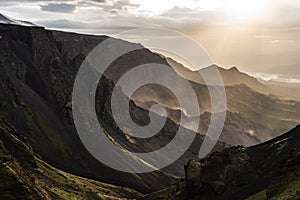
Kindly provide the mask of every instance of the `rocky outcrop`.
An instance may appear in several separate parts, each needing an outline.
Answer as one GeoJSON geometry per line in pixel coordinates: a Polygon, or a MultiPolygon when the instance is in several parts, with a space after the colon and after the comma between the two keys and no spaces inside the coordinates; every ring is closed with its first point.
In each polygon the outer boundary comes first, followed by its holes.
{"type": "Polygon", "coordinates": [[[243,146],[229,148],[222,151],[213,153],[204,159],[199,161],[190,161],[186,168],[186,194],[187,198],[192,198],[199,199],[203,198],[212,199],[245,199],[251,196],[259,195],[264,196],[269,199],[296,199],[299,194],[299,182],[300,178],[299,173],[299,153],[300,125],[289,132],[279,137],[262,144],[248,148],[241,147],[243,146]]]}

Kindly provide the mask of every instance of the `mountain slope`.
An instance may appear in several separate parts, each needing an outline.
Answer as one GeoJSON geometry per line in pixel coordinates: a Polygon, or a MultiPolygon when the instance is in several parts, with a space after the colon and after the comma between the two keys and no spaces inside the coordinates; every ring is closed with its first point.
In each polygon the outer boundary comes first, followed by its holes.
{"type": "MultiPolygon", "coordinates": [[[[24,137],[35,153],[39,154],[48,163],[58,168],[81,176],[137,189],[141,191],[155,190],[176,182],[184,176],[184,171],[183,167],[189,159],[196,158],[204,136],[197,134],[194,142],[186,153],[170,166],[160,171],[143,174],[131,174],[115,171],[96,160],[86,149],[82,144],[74,126],[72,115],[72,99],[71,95],[76,74],[87,53],[98,44],[107,38],[107,36],[91,36],[69,33],[47,31],[41,27],[28,27],[12,25],[0,24],[0,33],[3,37],[0,41],[0,92],[1,105],[0,111],[15,128],[20,136],[24,137]]],[[[114,122],[110,107],[110,98],[115,83],[104,76],[100,81],[97,92],[96,105],[99,120],[109,137],[113,139],[116,145],[134,152],[146,152],[155,150],[171,142],[179,127],[172,120],[168,119],[165,126],[157,136],[146,139],[136,139],[118,128],[114,122]]],[[[148,110],[141,109],[133,101],[131,109],[133,115],[140,123],[145,124],[149,121],[148,110]]],[[[148,53],[148,61],[152,59],[150,50],[142,49],[138,54],[148,53]]],[[[224,143],[218,142],[215,149],[221,149],[225,147],[224,143]]],[[[190,130],[184,129],[185,134],[196,134],[190,130]]],[[[118,41],[126,44],[126,41],[118,41]]],[[[154,56],[154,60],[158,58],[154,56]]]]}
{"type": "MultiPolygon", "coordinates": [[[[60,52],[56,42],[51,32],[39,27],[27,27],[7,25],[0,25],[0,31],[3,37],[0,41],[0,46],[1,68],[1,100],[2,104],[1,111],[16,128],[18,133],[24,136],[35,152],[42,156],[42,158],[52,165],[61,169],[86,177],[104,181],[121,185],[127,185],[141,189],[149,189],[154,184],[159,187],[177,179],[161,173],[146,174],[142,177],[114,171],[101,163],[91,156],[82,144],[73,125],[72,114],[70,109],[71,93],[76,72],[72,65],[80,66],[82,60],[75,63],[66,57],[60,52]],[[163,177],[159,184],[158,176],[163,177]]],[[[105,91],[109,84],[107,79],[101,90],[105,91]]],[[[99,37],[96,44],[103,40],[103,37],[99,37]]],[[[103,93],[104,102],[107,94],[103,93]]]]}
{"type": "MultiPolygon", "coordinates": [[[[271,90],[267,86],[263,84],[256,79],[244,73],[239,72],[237,68],[233,68],[229,70],[218,68],[223,77],[227,83],[226,89],[227,95],[228,108],[227,112],[229,113],[226,119],[225,126],[222,136],[222,141],[232,145],[237,145],[241,144],[247,146],[253,145],[267,140],[289,130],[300,122],[300,111],[299,102],[290,100],[282,100],[274,96],[263,94],[254,89],[261,88],[261,90],[271,90]],[[238,118],[242,119],[240,124],[238,118]]],[[[177,123],[181,113],[185,120],[182,124],[189,130],[193,121],[193,117],[200,115],[204,117],[199,130],[191,130],[199,132],[204,135],[209,123],[208,115],[202,115],[211,112],[209,91],[206,85],[193,81],[189,81],[198,97],[200,113],[195,113],[196,109],[192,107],[180,108],[177,99],[171,91],[164,87],[154,84],[149,84],[139,88],[130,98],[140,107],[149,110],[152,105],[157,103],[167,108],[171,114],[170,118],[177,123]]],[[[163,56],[152,52],[144,48],[138,51],[134,51],[121,56],[113,62],[105,72],[106,77],[116,83],[124,73],[137,66],[149,63],[159,63],[168,66],[173,69],[178,70],[173,65],[169,64],[169,60],[163,56]]],[[[59,32],[54,32],[54,39],[62,46],[61,50],[64,56],[76,60],[83,59],[96,45],[97,37],[63,33],[59,32]]],[[[140,44],[130,44],[123,41],[119,41],[121,45],[133,46],[137,48],[141,48],[140,44]]],[[[175,81],[171,84],[183,91],[187,90],[182,85],[178,85],[175,81]]],[[[127,95],[126,88],[121,88],[123,92],[127,95]]],[[[163,79],[168,81],[168,77],[162,77],[163,79]]],[[[181,68],[187,70],[183,65],[181,68]]],[[[190,97],[186,95],[188,101],[190,97]]],[[[208,68],[202,70],[210,70],[208,68]]],[[[145,78],[148,74],[144,74],[145,78]]]]}
{"type": "MultiPolygon", "coordinates": [[[[230,131],[226,133],[226,130],[231,130],[231,126],[234,121],[240,131],[241,136],[243,139],[236,141],[228,139],[224,141],[234,145],[239,145],[239,144],[247,146],[256,144],[265,141],[289,130],[300,122],[300,103],[292,100],[282,100],[274,96],[266,95],[258,92],[244,84],[239,85],[225,87],[227,99],[227,112],[230,113],[226,118],[225,127],[223,131],[223,135],[233,135],[230,131]],[[249,136],[253,136],[259,139],[258,141],[250,140],[246,139],[249,136]],[[242,119],[240,124],[239,122],[238,118],[242,119]]],[[[168,89],[155,85],[141,87],[131,98],[140,106],[148,110],[153,103],[153,102],[163,105],[168,108],[171,112],[180,113],[179,105],[177,100],[174,96],[168,89]]],[[[199,106],[201,113],[194,113],[195,109],[191,107],[184,109],[192,112],[192,113],[181,110],[186,122],[190,122],[183,125],[189,128],[189,124],[193,121],[193,117],[199,115],[203,116],[204,113],[211,113],[210,96],[209,91],[206,85],[190,82],[198,98],[199,106]]],[[[203,134],[206,134],[205,130],[209,122],[204,115],[203,122],[206,121],[206,123],[202,123],[198,131],[203,134]]],[[[217,90],[219,86],[211,86],[217,90]]],[[[178,88],[183,87],[174,83],[178,88]]],[[[184,91],[184,87],[180,90],[184,91]]],[[[187,100],[190,96],[186,96],[187,100]]]]}
{"type": "Polygon", "coordinates": [[[49,165],[40,159],[24,141],[24,138],[20,138],[16,133],[16,131],[5,119],[1,118],[0,123],[0,175],[1,179],[0,190],[0,199],[83,199],[134,199],[139,198],[143,195],[131,189],[111,185],[87,179],[70,174],[57,169],[49,165]]]}

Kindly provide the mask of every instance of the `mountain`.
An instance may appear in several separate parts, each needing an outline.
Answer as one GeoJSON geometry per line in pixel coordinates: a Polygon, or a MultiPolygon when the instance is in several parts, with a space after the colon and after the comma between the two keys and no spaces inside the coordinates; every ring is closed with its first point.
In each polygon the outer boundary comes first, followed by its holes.
{"type": "MultiPolygon", "coordinates": [[[[184,155],[170,166],[160,171],[143,174],[131,174],[116,171],[97,161],[86,149],[80,140],[74,125],[71,106],[72,102],[72,92],[76,74],[87,53],[101,42],[108,38],[107,36],[92,36],[46,30],[42,27],[29,27],[7,24],[0,24],[0,33],[3,37],[0,41],[0,70],[0,94],[1,104],[0,109],[1,113],[16,130],[17,134],[24,139],[43,160],[56,168],[81,176],[100,181],[135,189],[141,191],[150,191],[162,188],[179,180],[184,177],[184,165],[192,158],[197,158],[204,136],[187,129],[182,129],[186,135],[196,134],[195,141],[184,155]]],[[[167,119],[165,126],[157,135],[148,139],[134,138],[116,126],[110,109],[111,95],[114,88],[114,81],[103,75],[98,87],[96,100],[96,107],[99,120],[108,135],[117,146],[135,152],[149,152],[160,148],[171,142],[179,127],[174,121],[167,119]]],[[[131,114],[141,125],[149,122],[148,111],[131,102],[131,114]]],[[[146,49],[142,49],[134,53],[141,55],[140,59],[133,59],[136,54],[129,54],[130,59],[139,62],[144,62],[144,58],[148,55],[148,61],[157,60],[157,56],[146,49]]],[[[223,149],[227,144],[218,141],[215,150],[223,149]]],[[[136,45],[120,40],[115,40],[122,45],[136,45]]],[[[127,63],[126,58],[122,57],[118,62],[127,63]]],[[[128,98],[119,90],[123,98],[128,98]]]]}
{"type": "MultiPolygon", "coordinates": [[[[178,184],[185,176],[184,166],[192,159],[198,159],[198,153],[211,117],[209,92],[208,86],[193,81],[189,81],[199,100],[200,113],[188,113],[194,108],[178,109],[178,103],[167,89],[154,85],[142,87],[131,99],[127,93],[126,88],[115,88],[116,81],[126,72],[138,65],[149,63],[161,63],[173,69],[167,62],[166,58],[147,49],[138,44],[134,44],[121,40],[111,38],[119,45],[126,45],[130,47],[139,47],[140,49],[123,55],[114,61],[99,82],[97,90],[95,110],[96,109],[98,120],[107,136],[114,144],[123,149],[133,152],[151,152],[167,145],[175,136],[179,127],[179,119],[181,115],[188,121],[193,119],[196,115],[201,115],[201,126],[199,130],[191,130],[188,125],[184,123],[183,133],[188,136],[192,134],[196,135],[195,140],[185,154],[172,164],[162,170],[143,174],[132,174],[116,171],[101,163],[92,156],[83,145],[74,126],[72,111],[72,94],[74,82],[78,70],[88,53],[95,47],[109,37],[105,36],[94,36],[47,30],[43,27],[31,26],[25,26],[1,23],[0,28],[0,115],[2,120],[0,124],[1,129],[1,147],[4,166],[8,164],[10,168],[5,167],[3,172],[3,178],[8,179],[3,186],[3,191],[8,191],[7,195],[11,196],[11,185],[15,185],[22,196],[36,195],[37,199],[46,195],[55,199],[60,195],[67,199],[69,194],[94,199],[95,191],[99,190],[99,198],[140,198],[142,193],[147,193],[171,186],[181,196],[182,183],[178,184]],[[121,130],[116,124],[113,117],[111,107],[111,96],[114,89],[121,94],[120,98],[130,101],[130,114],[134,121],[141,126],[147,125],[150,121],[149,115],[154,115],[156,120],[161,121],[161,116],[149,109],[149,105],[156,103],[164,105],[169,115],[164,126],[157,135],[146,139],[133,137],[129,134],[132,130],[121,130]],[[40,171],[46,172],[42,177],[40,171]],[[11,168],[16,173],[11,173],[11,168]]],[[[215,155],[230,144],[243,144],[249,146],[276,136],[300,122],[299,112],[300,108],[299,102],[290,100],[284,100],[261,93],[244,84],[226,86],[226,90],[228,101],[227,117],[221,139],[214,148],[215,155]]],[[[212,86],[217,90],[220,86],[212,86]]],[[[167,155],[161,159],[169,159],[167,155]]],[[[148,166],[153,166],[145,161],[148,166]]]]}
{"type": "Polygon", "coordinates": [[[182,76],[194,82],[202,84],[206,84],[201,75],[203,73],[208,70],[212,67],[217,67],[223,79],[224,85],[227,86],[232,86],[240,84],[244,84],[258,91],[265,91],[269,90],[269,88],[255,78],[245,73],[240,72],[237,67],[233,67],[229,69],[225,69],[216,65],[214,65],[195,71],[193,71],[187,68],[186,67],[170,58],[167,58],[167,62],[182,76]]]}
{"type": "MultiPolygon", "coordinates": [[[[232,114],[227,116],[223,133],[222,141],[232,145],[243,145],[248,146],[260,143],[287,131],[300,122],[299,108],[299,102],[294,100],[285,100],[273,95],[269,95],[260,92],[250,87],[250,85],[256,88],[269,88],[254,78],[246,74],[239,72],[237,68],[233,68],[229,70],[218,68],[224,76],[228,83],[225,87],[227,98],[227,112],[232,114]],[[236,131],[232,132],[234,126],[231,122],[235,121],[236,131]],[[243,123],[238,123],[238,118],[245,119],[243,123]]],[[[194,91],[187,91],[190,93],[195,92],[198,99],[200,112],[197,111],[191,103],[184,108],[179,106],[178,101],[174,95],[168,88],[155,84],[148,84],[139,88],[132,96],[128,93],[127,88],[134,82],[130,81],[126,82],[126,87],[120,86],[123,92],[139,106],[148,111],[152,105],[156,103],[162,105],[167,109],[169,113],[178,113],[169,116],[174,122],[179,123],[174,116],[179,120],[178,112],[185,119],[182,124],[187,128],[205,135],[209,120],[203,119],[204,124],[197,130],[192,129],[190,125],[196,116],[203,116],[204,113],[211,113],[210,95],[207,85],[190,80],[189,83],[194,91]]],[[[137,66],[149,63],[157,63],[162,64],[174,70],[174,66],[169,64],[168,59],[161,55],[154,53],[144,48],[138,51],[133,51],[121,56],[113,62],[105,72],[105,75],[116,84],[119,79],[127,72],[137,66]]],[[[186,87],[178,83],[168,76],[160,78],[172,85],[183,93],[186,92],[186,87]]],[[[79,45],[82,46],[81,42],[69,44],[68,49],[76,49],[70,57],[78,55],[84,56],[87,53],[80,50],[79,45]]],[[[184,101],[190,101],[190,95],[182,95],[184,101]]],[[[141,79],[146,79],[150,75],[145,73],[141,73],[141,79]]],[[[135,48],[141,48],[140,44],[129,44],[135,48]]],[[[215,90],[220,90],[219,86],[209,86],[215,90]]],[[[62,40],[69,40],[60,38],[59,33],[56,37],[62,40]]],[[[127,43],[120,41],[124,46],[127,43]]],[[[211,68],[205,68],[206,72],[211,68]]],[[[163,113],[155,112],[160,115],[163,113]]]]}
{"type": "Polygon", "coordinates": [[[3,16],[0,12],[0,23],[5,24],[19,25],[26,26],[36,26],[36,25],[30,22],[18,20],[13,19],[4,15],[3,16]]]}
{"type": "MultiPolygon", "coordinates": [[[[300,106],[299,101],[282,99],[272,95],[266,95],[255,90],[244,84],[238,84],[240,85],[225,86],[227,101],[227,115],[222,135],[225,142],[232,145],[239,145],[239,144],[247,146],[257,144],[277,136],[289,130],[300,122],[300,106]],[[240,133],[240,140],[236,136],[234,141],[229,138],[240,133]],[[231,132],[232,128],[230,126],[236,130],[237,134],[231,132]]],[[[154,103],[157,103],[163,105],[169,109],[172,114],[170,117],[175,121],[176,121],[172,116],[179,116],[173,113],[180,113],[183,115],[184,119],[183,125],[189,129],[189,123],[193,122],[195,116],[203,116],[202,122],[206,121],[206,123],[202,123],[198,131],[202,134],[206,134],[205,130],[210,121],[206,119],[204,113],[211,113],[210,95],[209,93],[208,86],[191,81],[190,83],[198,98],[200,113],[196,113],[193,107],[180,108],[178,102],[172,93],[166,88],[155,85],[147,85],[139,88],[132,98],[138,105],[148,110],[154,103]]],[[[185,91],[185,87],[174,82],[173,84],[182,91],[185,91]]],[[[219,86],[209,86],[217,91],[219,86]]],[[[188,102],[189,96],[184,97],[188,102]]]]}
{"type": "Polygon", "coordinates": [[[241,199],[252,200],[261,200],[270,199],[274,200],[283,199],[299,199],[300,197],[300,144],[300,126],[298,126],[287,133],[266,142],[252,147],[246,148],[240,146],[227,148],[222,151],[213,153],[200,161],[190,161],[186,167],[186,177],[184,181],[148,195],[143,199],[169,199],[173,200],[190,199],[224,199],[237,200],[241,199]]]}
{"type": "MultiPolygon", "coordinates": [[[[241,144],[247,146],[253,145],[267,140],[289,130],[300,122],[300,115],[298,114],[300,110],[299,102],[294,100],[288,100],[262,92],[268,90],[270,93],[270,88],[253,77],[241,72],[236,67],[228,70],[218,67],[218,68],[224,79],[228,105],[225,126],[221,137],[222,141],[232,145],[237,145],[241,144]]],[[[173,70],[184,69],[189,76],[186,77],[197,95],[200,113],[195,112],[196,110],[191,103],[184,108],[180,108],[177,100],[173,93],[168,89],[155,84],[148,84],[139,88],[132,96],[128,92],[126,87],[121,87],[122,91],[140,107],[144,109],[149,110],[152,105],[157,103],[164,106],[170,114],[169,118],[173,121],[178,124],[179,114],[185,119],[182,123],[184,127],[205,135],[209,121],[208,117],[211,112],[210,97],[208,89],[206,85],[189,77],[193,74],[200,74],[192,71],[177,63],[180,67],[170,64],[170,60],[162,55],[154,53],[138,44],[128,43],[125,41],[119,40],[120,45],[125,45],[129,48],[140,49],[137,51],[133,51],[121,56],[113,62],[105,72],[106,77],[116,84],[123,74],[137,66],[150,63],[158,63],[166,66],[173,70]],[[200,128],[197,130],[190,128],[195,116],[202,116],[200,128]]],[[[94,36],[85,37],[74,34],[57,32],[53,31],[56,42],[64,44],[62,51],[66,57],[76,60],[82,60],[100,41],[94,36]]],[[[167,76],[161,78],[173,85],[183,92],[187,89],[167,76]]],[[[147,79],[148,73],[142,73],[142,78],[147,79]]],[[[184,100],[189,101],[190,96],[185,95],[184,100]]],[[[203,69],[203,73],[210,70],[210,67],[203,69]]],[[[130,86],[133,81],[129,81],[125,86],[130,86]]],[[[218,91],[218,86],[213,87],[218,91]]],[[[161,113],[155,112],[160,115],[161,113]]]]}
{"type": "Polygon", "coordinates": [[[232,86],[242,84],[244,84],[253,89],[261,93],[265,94],[270,95],[270,94],[275,95],[281,98],[293,100],[300,100],[300,92],[296,89],[300,86],[295,86],[291,84],[287,84],[276,82],[269,82],[261,80],[240,71],[239,71],[237,67],[233,67],[229,69],[225,69],[221,67],[215,65],[204,68],[197,71],[193,71],[187,68],[181,64],[170,58],[167,58],[167,61],[179,74],[187,79],[200,84],[206,84],[201,75],[208,71],[212,67],[217,67],[222,77],[225,86],[232,86]]]}

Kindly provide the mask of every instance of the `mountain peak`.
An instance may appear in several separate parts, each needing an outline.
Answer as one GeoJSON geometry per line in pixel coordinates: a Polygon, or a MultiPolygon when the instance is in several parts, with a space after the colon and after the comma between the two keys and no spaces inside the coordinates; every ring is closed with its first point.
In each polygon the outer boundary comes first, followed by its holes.
{"type": "Polygon", "coordinates": [[[229,71],[235,71],[240,72],[236,66],[234,66],[230,68],[229,71]]]}
{"type": "Polygon", "coordinates": [[[236,72],[240,72],[239,69],[235,66],[232,67],[228,69],[222,67],[216,64],[213,64],[205,68],[200,69],[199,71],[203,70],[207,70],[212,68],[216,68],[215,67],[219,69],[220,70],[225,71],[236,72]]]}

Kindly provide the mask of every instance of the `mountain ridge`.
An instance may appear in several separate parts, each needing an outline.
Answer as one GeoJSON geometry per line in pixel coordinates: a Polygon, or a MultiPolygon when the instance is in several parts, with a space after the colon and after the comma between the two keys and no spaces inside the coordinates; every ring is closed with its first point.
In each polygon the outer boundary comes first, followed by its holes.
{"type": "Polygon", "coordinates": [[[0,13],[0,23],[5,24],[17,25],[26,26],[37,26],[34,23],[25,21],[17,20],[11,18],[4,15],[0,13]]]}
{"type": "Polygon", "coordinates": [[[216,65],[215,64],[195,71],[193,71],[179,63],[171,58],[166,58],[168,63],[182,76],[187,79],[200,84],[206,84],[201,75],[207,71],[212,67],[217,67],[222,77],[225,86],[232,86],[242,84],[246,84],[251,88],[257,91],[267,95],[275,95],[281,98],[300,101],[300,93],[294,90],[298,88],[292,84],[283,83],[275,82],[277,83],[271,82],[263,81],[256,77],[250,75],[245,72],[241,72],[236,66],[226,69],[216,65]]]}

